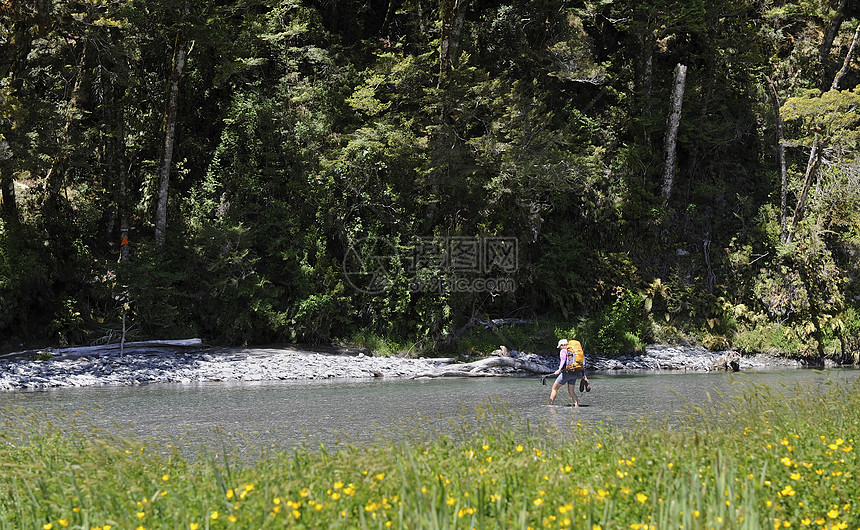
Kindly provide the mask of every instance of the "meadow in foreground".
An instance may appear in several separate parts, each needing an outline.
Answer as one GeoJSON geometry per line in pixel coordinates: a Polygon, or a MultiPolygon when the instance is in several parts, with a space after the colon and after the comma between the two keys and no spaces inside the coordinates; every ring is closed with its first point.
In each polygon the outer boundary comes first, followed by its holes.
{"type": "Polygon", "coordinates": [[[76,529],[353,528],[557,528],[610,529],[781,528],[860,529],[860,465],[856,443],[860,427],[860,381],[846,386],[834,384],[819,389],[750,386],[718,405],[693,406],[671,419],[646,418],[620,426],[579,424],[572,410],[570,426],[536,425],[515,417],[497,402],[463,415],[462,423],[442,432],[416,428],[370,446],[263,453],[248,461],[229,456],[231,451],[201,452],[190,457],[176,451],[83,426],[74,416],[51,418],[7,410],[0,442],[0,529],[76,529]]]}

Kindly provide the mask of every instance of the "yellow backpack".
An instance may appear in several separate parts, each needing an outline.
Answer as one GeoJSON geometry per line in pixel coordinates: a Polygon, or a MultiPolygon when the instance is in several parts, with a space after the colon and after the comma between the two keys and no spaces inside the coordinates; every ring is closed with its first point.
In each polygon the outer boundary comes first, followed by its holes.
{"type": "Polygon", "coordinates": [[[583,370],[584,366],[584,352],[580,342],[576,340],[569,340],[567,347],[569,353],[567,364],[565,368],[566,371],[570,371],[583,370]]]}

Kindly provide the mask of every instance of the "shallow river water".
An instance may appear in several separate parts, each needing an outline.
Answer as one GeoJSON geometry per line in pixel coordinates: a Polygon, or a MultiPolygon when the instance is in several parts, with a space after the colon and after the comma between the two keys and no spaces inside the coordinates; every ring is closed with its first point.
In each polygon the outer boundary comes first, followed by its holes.
{"type": "Polygon", "coordinates": [[[763,383],[787,393],[798,385],[826,388],[828,384],[852,384],[860,375],[860,371],[838,369],[822,370],[792,370],[731,373],[667,373],[591,374],[592,391],[581,395],[579,409],[570,407],[571,397],[562,389],[554,407],[547,406],[551,380],[543,387],[540,377],[468,378],[421,380],[319,381],[307,382],[160,384],[131,387],[89,387],[0,393],[0,414],[8,414],[11,408],[48,413],[78,414],[99,428],[125,432],[160,443],[208,448],[240,453],[265,447],[287,449],[305,443],[312,448],[322,443],[329,447],[345,442],[360,443],[386,436],[407,426],[445,426],[474,416],[476,411],[491,402],[506,407],[520,418],[535,422],[547,420],[560,424],[572,422],[623,422],[645,417],[671,417],[689,405],[727,399],[753,382],[763,383]]]}

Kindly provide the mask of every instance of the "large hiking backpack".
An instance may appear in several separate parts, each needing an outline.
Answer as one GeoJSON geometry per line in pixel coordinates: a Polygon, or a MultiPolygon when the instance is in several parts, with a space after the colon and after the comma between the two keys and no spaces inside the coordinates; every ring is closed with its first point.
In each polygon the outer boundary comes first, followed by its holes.
{"type": "Polygon", "coordinates": [[[568,357],[567,364],[564,371],[576,371],[584,369],[584,352],[580,342],[576,340],[569,340],[567,346],[568,352],[568,357]]]}

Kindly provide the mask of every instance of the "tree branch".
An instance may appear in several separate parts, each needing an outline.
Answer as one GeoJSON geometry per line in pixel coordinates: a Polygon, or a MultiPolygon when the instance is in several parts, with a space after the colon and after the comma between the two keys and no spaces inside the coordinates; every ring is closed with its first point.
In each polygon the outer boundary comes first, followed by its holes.
{"type": "Polygon", "coordinates": [[[855,50],[858,38],[860,34],[860,24],[860,22],[855,30],[853,39],[841,68],[837,73],[831,85],[831,90],[838,90],[840,80],[848,70],[855,50]]]}

